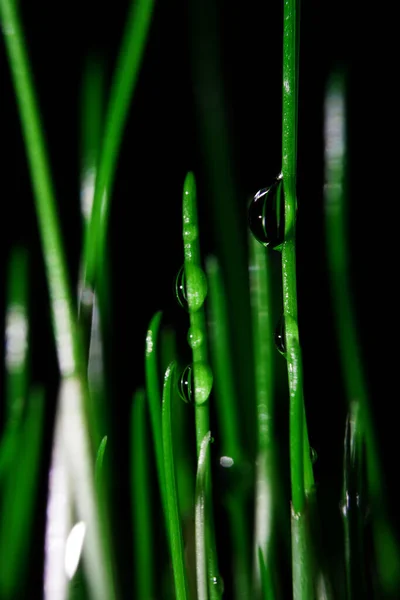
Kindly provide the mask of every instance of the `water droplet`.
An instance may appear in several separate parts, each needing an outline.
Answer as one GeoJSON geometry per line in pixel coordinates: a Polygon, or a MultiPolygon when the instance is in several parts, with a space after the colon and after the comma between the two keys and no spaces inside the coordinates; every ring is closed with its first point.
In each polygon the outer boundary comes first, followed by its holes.
{"type": "Polygon", "coordinates": [[[220,459],[220,465],[225,468],[229,468],[233,466],[234,464],[234,460],[232,457],[226,456],[222,456],[220,459]]]}
{"type": "Polygon", "coordinates": [[[183,233],[183,238],[184,242],[192,243],[198,236],[198,227],[191,224],[184,224],[183,233]]]}
{"type": "Polygon", "coordinates": [[[195,312],[200,309],[203,304],[207,294],[207,281],[205,273],[201,268],[191,264],[186,264],[186,266],[182,266],[177,275],[175,281],[175,291],[176,297],[180,305],[188,312],[195,312]]]}
{"type": "Polygon", "coordinates": [[[285,318],[283,314],[279,319],[274,335],[274,339],[277,350],[284,356],[286,357],[286,351],[285,328],[285,318]]]}
{"type": "Polygon", "coordinates": [[[195,349],[201,346],[203,342],[204,337],[202,332],[200,329],[196,328],[190,328],[188,332],[187,339],[189,346],[193,349],[195,349]]]}
{"type": "Polygon", "coordinates": [[[198,405],[204,404],[207,400],[211,392],[213,381],[213,377],[211,369],[207,363],[201,362],[195,362],[185,368],[179,381],[179,393],[182,399],[186,402],[192,404],[195,402],[198,405]]]}
{"type": "Polygon", "coordinates": [[[248,211],[248,220],[250,229],[257,240],[265,246],[269,246],[276,250],[281,250],[285,231],[283,182],[281,174],[271,186],[262,189],[257,192],[251,202],[248,211]]]}
{"type": "Polygon", "coordinates": [[[314,465],[318,458],[318,455],[315,449],[310,446],[310,457],[312,465],[313,463],[314,465]]]}
{"type": "Polygon", "coordinates": [[[215,586],[214,589],[218,589],[218,592],[220,596],[222,596],[224,592],[224,582],[221,576],[214,576],[211,578],[211,582],[212,586],[215,586]]]}

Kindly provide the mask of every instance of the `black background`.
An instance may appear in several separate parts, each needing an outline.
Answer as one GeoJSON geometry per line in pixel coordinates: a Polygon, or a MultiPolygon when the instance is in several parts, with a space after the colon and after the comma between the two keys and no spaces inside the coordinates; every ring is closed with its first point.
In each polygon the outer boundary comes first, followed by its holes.
{"type": "MultiPolygon", "coordinates": [[[[172,323],[180,323],[172,292],[172,281],[182,262],[181,227],[181,197],[183,180],[188,170],[194,170],[203,195],[199,200],[202,253],[216,251],[215,229],[212,225],[212,196],[206,176],[196,104],[198,89],[194,83],[191,61],[193,22],[199,9],[205,13],[202,45],[219,53],[221,84],[225,94],[224,108],[231,139],[232,167],[237,184],[235,206],[243,215],[242,244],[246,235],[246,205],[249,195],[269,184],[280,169],[282,2],[173,2],[155,2],[155,11],[143,64],[125,130],[113,196],[110,229],[115,324],[108,343],[119,372],[113,383],[113,430],[110,434],[119,460],[119,471],[115,475],[116,494],[121,507],[121,532],[130,509],[124,485],[128,442],[127,424],[132,392],[143,383],[143,351],[148,322],[156,310],[165,310],[172,323]],[[217,31],[218,47],[213,42],[213,31],[217,31]]],[[[391,460],[396,452],[396,421],[392,417],[396,395],[396,338],[394,330],[398,310],[394,282],[397,276],[394,221],[395,188],[391,183],[397,160],[391,148],[394,126],[394,96],[395,62],[388,25],[382,13],[352,3],[307,1],[302,2],[300,61],[298,182],[298,269],[299,323],[304,362],[306,402],[309,408],[310,438],[319,455],[316,470],[317,480],[331,493],[331,506],[338,502],[345,406],[329,300],[322,203],[323,167],[322,117],[324,86],[332,68],[340,64],[348,74],[348,109],[349,121],[351,277],[369,388],[390,486],[391,460]]],[[[82,234],[79,209],[79,106],[81,76],[85,58],[89,53],[105,63],[105,89],[108,91],[128,8],[127,0],[101,6],[94,1],[62,3],[40,0],[34,3],[21,2],[24,29],[41,111],[72,282],[76,284],[82,234]]],[[[57,368],[51,336],[46,286],[29,176],[3,41],[0,60],[2,162],[1,279],[4,283],[8,253],[17,242],[29,249],[31,287],[33,379],[48,386],[48,403],[54,406],[57,388],[57,368]]],[[[4,293],[1,306],[4,315],[4,293]]]]}

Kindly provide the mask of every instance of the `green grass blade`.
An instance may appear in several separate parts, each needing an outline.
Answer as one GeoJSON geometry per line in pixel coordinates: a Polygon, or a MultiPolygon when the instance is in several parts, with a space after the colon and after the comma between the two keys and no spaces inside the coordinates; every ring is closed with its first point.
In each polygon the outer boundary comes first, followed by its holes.
{"type": "MultiPolygon", "coordinates": [[[[235,384],[235,378],[232,366],[230,341],[225,294],[219,263],[216,257],[210,256],[206,262],[206,269],[209,285],[210,319],[210,346],[214,378],[214,392],[220,437],[221,455],[233,458],[232,477],[235,478],[236,469],[240,469],[241,463],[245,458],[240,435],[239,406],[235,384]]],[[[249,551],[249,539],[246,518],[246,499],[243,494],[234,492],[229,497],[227,503],[233,547],[233,570],[235,597],[244,600],[250,597],[250,587],[249,574],[250,570],[249,551]]]]}
{"type": "Polygon", "coordinates": [[[267,568],[262,549],[258,547],[258,556],[259,568],[261,579],[261,596],[262,600],[270,600],[275,598],[275,594],[274,587],[270,571],[267,568]]]}
{"type": "Polygon", "coordinates": [[[35,509],[37,498],[37,487],[40,471],[40,462],[42,454],[42,435],[44,420],[44,393],[42,389],[35,389],[30,393],[27,405],[27,414],[18,435],[18,448],[14,455],[12,469],[7,474],[5,483],[0,524],[0,596],[5,600],[18,597],[21,591],[20,587],[24,580],[31,550],[31,536],[35,519],[35,509]]]}
{"type": "MultiPolygon", "coordinates": [[[[199,457],[202,440],[210,429],[210,420],[209,397],[211,392],[213,377],[209,364],[207,334],[205,319],[204,302],[207,292],[207,280],[201,265],[196,190],[196,181],[193,173],[189,172],[185,179],[183,189],[183,228],[184,252],[184,270],[187,300],[190,320],[190,332],[199,343],[191,343],[193,360],[194,395],[197,455],[199,457]]],[[[207,524],[206,554],[207,556],[209,581],[220,581],[216,544],[213,525],[213,519],[211,485],[211,469],[209,459],[207,459],[206,469],[207,475],[206,511],[208,515],[207,524]]],[[[213,586],[210,593],[211,600],[217,600],[219,596],[219,586],[213,586]]]]}
{"type": "Polygon", "coordinates": [[[332,76],[327,88],[325,106],[325,208],[327,251],[329,265],[332,300],[335,310],[337,336],[344,382],[348,401],[356,398],[359,403],[359,421],[365,441],[366,453],[366,467],[368,486],[372,507],[374,536],[376,548],[377,569],[385,591],[398,594],[400,590],[400,573],[398,567],[400,563],[400,551],[387,515],[387,504],[382,464],[371,411],[370,400],[367,389],[358,336],[350,282],[348,235],[346,224],[346,211],[348,207],[347,187],[346,126],[344,77],[338,74],[332,76]]]}
{"type": "Polygon", "coordinates": [[[202,441],[198,461],[196,481],[195,506],[195,520],[196,552],[197,595],[197,600],[208,600],[207,568],[206,559],[206,533],[205,524],[206,518],[205,514],[206,496],[206,480],[207,474],[206,461],[211,438],[211,432],[208,432],[202,441]]]}
{"type": "Polygon", "coordinates": [[[119,152],[130,105],[139,74],[152,17],[154,0],[136,0],[131,3],[118,59],[106,114],[104,130],[104,141],[100,152],[93,203],[93,212],[84,252],[85,274],[85,280],[93,286],[97,275],[95,270],[101,265],[105,250],[112,192],[115,173],[119,152]]]}
{"type": "Polygon", "coordinates": [[[149,478],[149,467],[147,458],[149,449],[147,431],[145,392],[140,388],[134,395],[132,407],[131,428],[131,492],[135,550],[135,597],[150,599],[155,598],[154,591],[155,582],[154,561],[155,548],[153,543],[151,497],[151,492],[149,478]]]}
{"type": "Polygon", "coordinates": [[[8,268],[6,323],[5,341],[6,345],[5,352],[6,376],[6,420],[8,424],[19,421],[26,400],[28,377],[28,345],[29,329],[28,306],[28,259],[26,251],[21,248],[17,248],[12,251],[8,268]]]}
{"type": "Polygon", "coordinates": [[[97,482],[102,472],[104,456],[108,439],[107,436],[104,436],[101,442],[96,456],[95,467],[95,481],[97,482]]]}
{"type": "Polygon", "coordinates": [[[171,413],[172,387],[175,375],[176,367],[176,363],[171,363],[166,372],[164,382],[162,405],[162,430],[164,462],[165,482],[167,497],[170,547],[173,567],[176,598],[178,600],[187,600],[188,594],[187,577],[184,558],[183,543],[177,494],[171,422],[171,413]]]}

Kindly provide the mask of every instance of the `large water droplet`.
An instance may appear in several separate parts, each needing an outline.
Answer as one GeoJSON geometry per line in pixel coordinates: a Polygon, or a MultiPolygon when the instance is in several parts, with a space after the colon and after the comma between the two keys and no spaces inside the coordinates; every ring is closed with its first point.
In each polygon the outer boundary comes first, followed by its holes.
{"type": "Polygon", "coordinates": [[[276,250],[281,250],[284,239],[285,227],[285,222],[283,184],[282,176],[280,174],[271,186],[262,189],[257,192],[250,204],[248,211],[248,220],[250,229],[257,240],[265,246],[269,246],[276,250]]]}
{"type": "Polygon", "coordinates": [[[200,309],[204,302],[207,292],[207,279],[205,273],[201,268],[191,264],[186,264],[186,266],[182,266],[177,275],[175,281],[175,291],[176,297],[180,305],[188,312],[195,312],[200,309]]]}
{"type": "Polygon", "coordinates": [[[178,390],[181,397],[184,401],[191,404],[195,403],[198,405],[204,404],[207,400],[211,392],[213,381],[213,377],[211,369],[207,363],[201,362],[195,362],[185,368],[179,381],[179,386],[178,390]]]}
{"type": "Polygon", "coordinates": [[[211,579],[211,583],[214,588],[214,589],[218,590],[218,595],[222,596],[224,592],[224,583],[223,579],[220,575],[218,576],[213,576],[211,579]]]}
{"type": "Polygon", "coordinates": [[[201,346],[203,342],[204,337],[202,332],[201,329],[190,327],[187,335],[187,339],[188,343],[192,349],[195,349],[201,346]]]}
{"type": "Polygon", "coordinates": [[[286,357],[286,351],[285,328],[285,318],[283,314],[279,319],[274,335],[274,339],[277,350],[284,356],[286,357]]]}

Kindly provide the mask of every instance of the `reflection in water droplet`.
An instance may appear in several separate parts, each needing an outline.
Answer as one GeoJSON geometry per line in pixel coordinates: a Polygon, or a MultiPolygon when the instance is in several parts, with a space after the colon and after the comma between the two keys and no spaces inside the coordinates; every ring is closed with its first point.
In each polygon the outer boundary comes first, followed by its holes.
{"type": "Polygon", "coordinates": [[[179,381],[178,391],[182,399],[186,402],[191,404],[195,402],[198,405],[204,404],[207,400],[211,392],[213,381],[213,377],[211,369],[207,363],[199,362],[195,362],[185,368],[179,381]]]}
{"type": "Polygon", "coordinates": [[[201,330],[197,328],[190,328],[188,332],[187,339],[188,343],[192,349],[195,349],[201,346],[203,342],[203,334],[201,330]]]}
{"type": "Polygon", "coordinates": [[[318,458],[318,455],[315,449],[310,446],[310,455],[312,465],[313,463],[314,465],[318,458]]]}
{"type": "Polygon", "coordinates": [[[257,192],[250,204],[248,211],[248,220],[250,229],[256,239],[265,246],[269,246],[276,250],[281,250],[284,239],[285,228],[283,182],[281,174],[270,187],[261,189],[257,192]]]}
{"type": "Polygon", "coordinates": [[[286,357],[286,351],[285,328],[285,318],[283,314],[279,319],[274,335],[274,339],[277,350],[284,356],[286,357]]]}
{"type": "Polygon", "coordinates": [[[186,264],[186,266],[182,266],[177,275],[175,281],[175,294],[179,303],[186,311],[195,312],[200,309],[203,304],[207,294],[207,281],[205,273],[201,268],[191,264],[186,264]]]}

